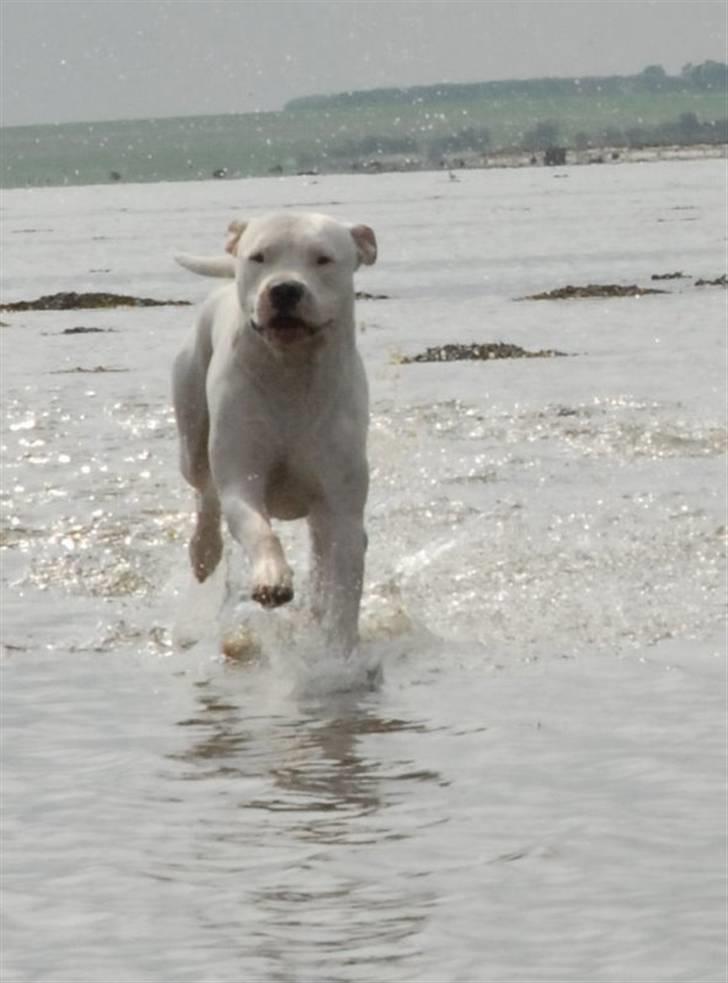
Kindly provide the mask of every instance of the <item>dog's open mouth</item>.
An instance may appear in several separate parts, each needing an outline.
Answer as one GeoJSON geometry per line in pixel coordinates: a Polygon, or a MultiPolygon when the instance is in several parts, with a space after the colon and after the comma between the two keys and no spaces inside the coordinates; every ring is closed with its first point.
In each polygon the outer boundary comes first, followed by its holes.
{"type": "Polygon", "coordinates": [[[286,315],[276,315],[261,326],[253,325],[276,344],[286,346],[310,339],[318,333],[320,327],[298,318],[286,315]]]}

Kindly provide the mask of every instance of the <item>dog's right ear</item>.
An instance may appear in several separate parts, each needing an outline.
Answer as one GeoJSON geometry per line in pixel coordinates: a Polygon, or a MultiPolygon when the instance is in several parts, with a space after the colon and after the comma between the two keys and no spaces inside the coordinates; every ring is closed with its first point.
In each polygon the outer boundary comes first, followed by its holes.
{"type": "Polygon", "coordinates": [[[237,255],[238,244],[241,237],[247,226],[247,222],[242,222],[234,219],[229,225],[227,230],[229,235],[225,245],[225,251],[233,256],[237,255]]]}
{"type": "Polygon", "coordinates": [[[350,232],[356,246],[358,262],[367,265],[371,265],[376,261],[378,248],[375,233],[368,225],[355,225],[350,228],[350,232]]]}

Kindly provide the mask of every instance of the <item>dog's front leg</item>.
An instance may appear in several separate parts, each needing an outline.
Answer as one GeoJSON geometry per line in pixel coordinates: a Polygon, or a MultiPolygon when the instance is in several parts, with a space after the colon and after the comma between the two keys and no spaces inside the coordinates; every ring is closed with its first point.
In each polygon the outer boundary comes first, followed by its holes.
{"type": "Polygon", "coordinates": [[[313,608],[334,644],[342,646],[347,653],[354,649],[358,641],[358,618],[363,585],[366,536],[361,512],[333,512],[322,508],[313,512],[310,517],[314,564],[314,587],[313,608]]]}
{"type": "Polygon", "coordinates": [[[273,531],[264,504],[262,489],[258,482],[252,482],[239,489],[221,491],[222,510],[233,538],[243,547],[251,561],[253,581],[252,598],[265,607],[277,607],[293,599],[292,572],[286,561],[280,541],[273,531]]]}

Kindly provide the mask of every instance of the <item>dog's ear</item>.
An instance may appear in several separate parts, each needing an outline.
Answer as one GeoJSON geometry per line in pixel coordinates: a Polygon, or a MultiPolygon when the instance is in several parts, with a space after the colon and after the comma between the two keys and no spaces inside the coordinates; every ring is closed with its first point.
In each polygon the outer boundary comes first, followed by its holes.
{"type": "Polygon", "coordinates": [[[242,222],[234,219],[228,226],[228,238],[225,245],[225,250],[233,256],[237,256],[237,251],[239,240],[246,228],[248,222],[242,222]]]}
{"type": "Polygon", "coordinates": [[[372,265],[375,261],[377,257],[377,244],[374,231],[368,226],[364,225],[358,225],[351,227],[350,232],[356,245],[359,262],[368,265],[372,265]]]}

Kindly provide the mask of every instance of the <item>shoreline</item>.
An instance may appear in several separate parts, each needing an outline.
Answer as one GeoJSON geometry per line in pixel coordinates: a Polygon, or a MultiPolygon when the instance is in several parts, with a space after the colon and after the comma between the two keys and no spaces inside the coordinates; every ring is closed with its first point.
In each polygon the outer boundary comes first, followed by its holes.
{"type": "Polygon", "coordinates": [[[416,171],[466,170],[550,166],[580,166],[613,163],[634,163],[712,159],[728,159],[728,144],[700,144],[691,146],[672,145],[631,148],[616,146],[599,146],[579,150],[566,147],[556,147],[534,152],[507,149],[488,154],[471,152],[449,155],[442,160],[439,167],[433,166],[432,162],[417,157],[385,158],[376,158],[351,171],[323,171],[319,173],[374,173],[416,171]],[[561,162],[548,160],[550,151],[560,152],[564,158],[561,162]]]}
{"type": "Polygon", "coordinates": [[[212,180],[223,181],[298,177],[321,178],[326,176],[371,175],[390,173],[438,173],[449,172],[451,180],[458,181],[457,173],[463,171],[513,169],[532,167],[562,167],[728,159],[728,143],[714,144],[648,146],[637,148],[605,146],[576,149],[565,147],[533,152],[516,149],[507,149],[490,153],[470,151],[443,156],[438,165],[423,155],[381,155],[353,162],[348,166],[332,162],[331,167],[300,170],[272,168],[265,174],[249,174],[224,168],[209,174],[197,174],[187,177],[162,177],[156,174],[147,180],[138,178],[127,180],[114,170],[103,180],[79,182],[75,181],[10,183],[0,185],[0,192],[57,188],[201,183],[212,180]],[[547,160],[550,151],[557,151],[562,155],[560,159],[547,160]]]}

